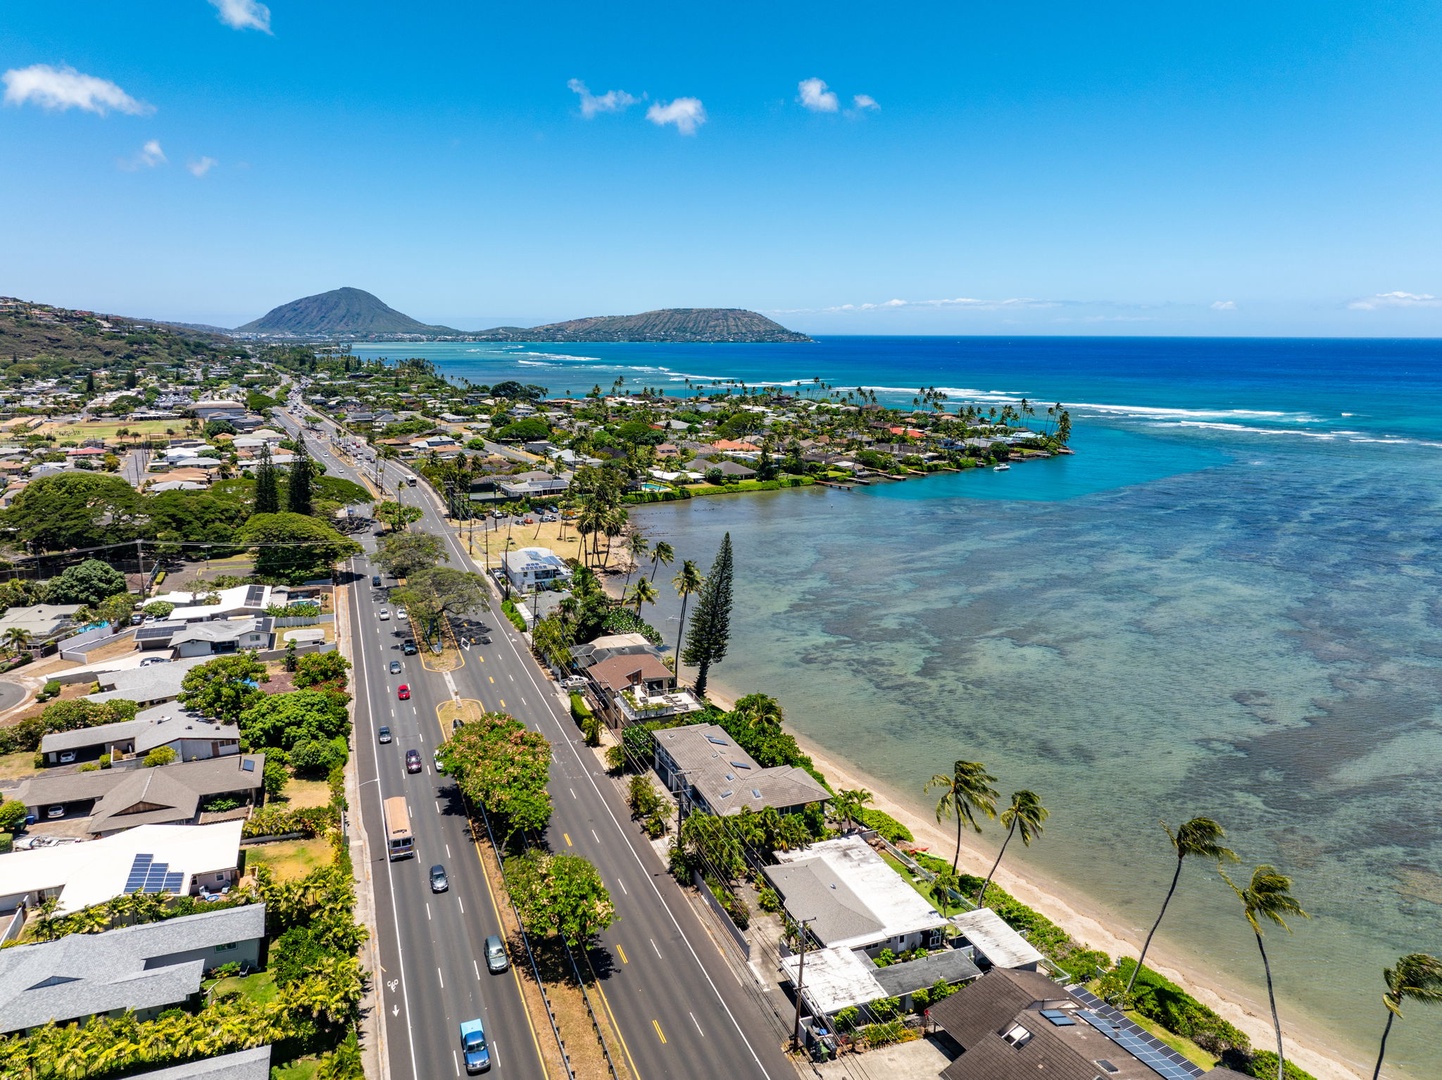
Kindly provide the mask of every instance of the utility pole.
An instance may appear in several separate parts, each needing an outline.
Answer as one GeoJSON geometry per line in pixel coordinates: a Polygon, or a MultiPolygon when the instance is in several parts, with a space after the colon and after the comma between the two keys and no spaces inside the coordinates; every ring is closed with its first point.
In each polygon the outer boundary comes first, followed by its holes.
{"type": "Polygon", "coordinates": [[[804,967],[806,951],[807,931],[807,925],[816,918],[812,917],[800,921],[800,958],[796,991],[796,1001],[795,1018],[793,1028],[793,1050],[800,1050],[800,1027],[801,1011],[804,982],[804,967]]]}
{"type": "Polygon", "coordinates": [[[140,590],[142,602],[145,599],[147,591],[143,558],[143,542],[138,537],[136,541],[138,563],[140,576],[140,590]]]}
{"type": "MultiPolygon", "coordinates": [[[[681,831],[683,820],[683,811],[685,803],[688,797],[686,791],[686,786],[684,780],[678,792],[678,811],[677,834],[677,843],[680,844],[681,831]]],[[[687,774],[687,770],[681,769],[674,770],[673,776],[684,778],[687,774]]]]}

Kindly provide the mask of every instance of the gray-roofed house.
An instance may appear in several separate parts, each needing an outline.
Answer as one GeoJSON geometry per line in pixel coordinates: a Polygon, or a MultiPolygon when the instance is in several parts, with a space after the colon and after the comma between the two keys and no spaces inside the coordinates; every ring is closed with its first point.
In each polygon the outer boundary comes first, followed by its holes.
{"type": "Polygon", "coordinates": [[[991,967],[1036,971],[1043,958],[1041,953],[1019,933],[1009,925],[991,908],[980,908],[953,916],[951,921],[974,952],[978,963],[984,970],[991,967]]]}
{"type": "Polygon", "coordinates": [[[273,641],[273,618],[261,617],[190,623],[171,637],[171,643],[180,657],[209,656],[235,653],[245,649],[269,649],[273,641]]]}
{"type": "Polygon", "coordinates": [[[809,920],[811,935],[826,948],[863,949],[873,959],[883,948],[897,954],[922,947],[934,950],[942,945],[948,921],[859,837],[847,836],[811,844],[802,849],[774,853],[779,862],[763,871],[794,920],[809,920]]]}
{"type": "Polygon", "coordinates": [[[191,669],[209,660],[209,656],[183,659],[141,667],[96,672],[97,680],[103,688],[102,692],[89,695],[86,699],[93,702],[105,702],[113,700],[131,700],[142,706],[155,705],[175,700],[181,691],[184,675],[191,669]]]}
{"type": "Polygon", "coordinates": [[[59,1023],[132,1011],[141,1019],[150,1019],[166,1008],[188,1004],[199,994],[203,973],[230,961],[260,966],[264,942],[265,906],[258,903],[90,934],[71,934],[51,942],[18,946],[0,951],[0,1033],[22,1032],[54,1021],[59,1023]]]}
{"type": "Polygon", "coordinates": [[[239,726],[213,722],[194,712],[172,704],[154,707],[139,713],[132,720],[48,734],[42,738],[40,752],[47,766],[97,760],[107,754],[113,763],[131,757],[143,757],[154,749],[167,745],[175,750],[178,762],[193,761],[239,753],[239,726]]]}
{"type": "Polygon", "coordinates": [[[25,631],[30,636],[26,648],[33,650],[39,649],[73,627],[75,614],[80,610],[81,605],[75,604],[63,605],[39,604],[26,607],[10,607],[0,618],[0,637],[13,628],[25,631]]]}
{"type": "Polygon", "coordinates": [[[1042,1075],[1052,1080],[1093,1080],[1100,1075],[1112,1080],[1174,1080],[1203,1076],[1203,1070],[1154,1039],[1119,1014],[1088,1008],[1088,1003],[1038,972],[997,969],[930,1007],[930,1017],[963,1052],[941,1074],[942,1080],[1028,1080],[1042,1075]]]}
{"type": "Polygon", "coordinates": [[[720,816],[738,815],[744,807],[757,812],[771,806],[781,813],[798,813],[811,804],[828,800],[831,794],[803,769],[790,766],[762,768],[717,724],[696,724],[654,731],[655,750],[654,766],[661,779],[678,798],[684,811],[695,810],[720,816]]]}
{"type": "Polygon", "coordinates": [[[244,805],[257,803],[263,788],[264,754],[237,754],[157,767],[136,767],[72,773],[52,773],[29,779],[16,795],[36,817],[44,819],[51,808],[62,807],[64,817],[88,818],[86,828],[93,836],[104,836],[145,824],[182,824],[199,822],[208,800],[229,796],[244,805]]]}
{"type": "Polygon", "coordinates": [[[130,1074],[129,1080],[269,1080],[270,1073],[271,1045],[264,1046],[137,1074],[130,1074]]]}
{"type": "MultiPolygon", "coordinates": [[[[941,982],[957,985],[979,978],[981,973],[963,950],[944,948],[917,959],[879,966],[860,949],[828,948],[808,951],[806,955],[803,992],[807,1012],[814,1016],[819,1013],[831,1015],[841,1009],[866,1004],[886,998],[896,998],[907,1012],[913,1008],[913,994],[941,982]]],[[[800,954],[781,957],[780,966],[794,988],[799,975],[800,954]]]]}

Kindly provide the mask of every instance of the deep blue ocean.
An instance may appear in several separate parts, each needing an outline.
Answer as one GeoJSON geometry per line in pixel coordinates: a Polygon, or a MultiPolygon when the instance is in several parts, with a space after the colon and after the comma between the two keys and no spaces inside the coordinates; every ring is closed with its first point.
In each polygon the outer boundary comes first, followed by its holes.
{"type": "MultiPolygon", "coordinates": [[[[1383,1020],[1381,970],[1409,951],[1442,952],[1442,342],[1431,341],[1024,338],[836,338],[779,346],[485,345],[356,346],[359,355],[427,355],[447,374],[485,384],[514,377],[557,393],[649,386],[680,395],[721,382],[873,389],[888,404],[907,405],[923,386],[943,389],[957,404],[1062,403],[1073,416],[1076,456],[847,491],[809,490],[691,500],[636,512],[635,521],[705,568],[728,530],[737,548],[738,584],[731,653],[712,676],[724,689],[774,693],[795,728],[926,814],[925,779],[958,756],[987,762],[1004,793],[1027,786],[1053,811],[1045,833],[1030,849],[1008,851],[1007,864],[1095,899],[1139,941],[1170,877],[1170,848],[1157,823],[1206,813],[1223,823],[1246,866],[1270,861],[1289,873],[1312,920],[1268,934],[1285,1025],[1367,1074],[1383,1020]]],[[[1255,945],[1230,891],[1202,867],[1190,867],[1160,936],[1162,955],[1210,985],[1265,1007],[1255,945]]],[[[1415,1005],[1393,1031],[1388,1076],[1442,1077],[1432,1018],[1415,1005]]],[[[652,622],[673,633],[678,604],[667,588],[652,622]]]]}

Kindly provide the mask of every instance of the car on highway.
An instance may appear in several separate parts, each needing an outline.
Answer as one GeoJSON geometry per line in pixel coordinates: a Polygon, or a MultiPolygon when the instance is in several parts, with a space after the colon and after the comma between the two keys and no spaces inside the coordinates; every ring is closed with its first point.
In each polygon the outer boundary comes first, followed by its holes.
{"type": "Polygon", "coordinates": [[[392,733],[390,727],[383,724],[378,730],[377,736],[379,744],[388,744],[392,742],[392,733]]]}
{"type": "Polygon", "coordinates": [[[390,611],[386,608],[381,608],[378,612],[378,618],[382,621],[388,621],[390,618],[390,611]]]}
{"type": "Polygon", "coordinates": [[[444,865],[436,864],[431,867],[429,873],[430,888],[433,893],[438,893],[447,891],[449,887],[448,879],[444,865]]]}
{"type": "Polygon", "coordinates": [[[399,674],[402,670],[402,666],[400,661],[392,660],[389,664],[389,674],[399,674]]]}
{"type": "Polygon", "coordinates": [[[418,650],[416,643],[413,638],[406,638],[402,644],[402,651],[404,655],[416,655],[418,650]]]}
{"type": "Polygon", "coordinates": [[[406,751],[405,760],[406,768],[408,773],[417,773],[422,771],[422,759],[419,750],[411,749],[406,751]]]}
{"type": "Polygon", "coordinates": [[[491,934],[484,941],[484,952],[489,973],[498,974],[505,972],[508,967],[508,956],[502,938],[496,934],[491,934]]]}
{"type": "Polygon", "coordinates": [[[409,685],[404,683],[399,685],[397,692],[399,700],[409,700],[411,696],[409,685]]]}
{"type": "Polygon", "coordinates": [[[403,607],[396,608],[396,618],[399,620],[404,621],[408,619],[407,610],[403,607]]]}
{"type": "Polygon", "coordinates": [[[490,1056],[484,1031],[482,1021],[478,1018],[459,1023],[462,1054],[467,1074],[477,1073],[488,1070],[491,1064],[490,1056]]]}
{"type": "Polygon", "coordinates": [[[372,575],[371,582],[372,586],[378,588],[382,586],[382,580],[380,575],[372,575]]]}

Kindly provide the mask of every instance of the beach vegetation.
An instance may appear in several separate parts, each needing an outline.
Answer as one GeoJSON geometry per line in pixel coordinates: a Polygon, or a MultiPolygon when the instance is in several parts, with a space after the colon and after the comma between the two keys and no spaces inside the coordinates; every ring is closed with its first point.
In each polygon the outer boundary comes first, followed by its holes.
{"type": "Polygon", "coordinates": [[[1000,822],[1007,830],[1002,846],[977,896],[977,906],[983,906],[986,892],[1013,836],[1019,834],[1024,846],[1029,847],[1032,839],[1042,833],[1043,825],[1050,812],[1043,806],[1035,792],[1028,790],[1021,790],[1013,793],[1010,805],[1000,813],[1000,822]]]}
{"type": "Polygon", "coordinates": [[[1382,999],[1387,1012],[1386,1024],[1381,1039],[1373,1080],[1379,1080],[1389,1034],[1394,1020],[1402,1016],[1402,1007],[1408,1000],[1424,1004],[1442,1004],[1442,960],[1428,954],[1417,953],[1403,956],[1393,968],[1385,969],[1383,973],[1386,990],[1382,999]]]}

